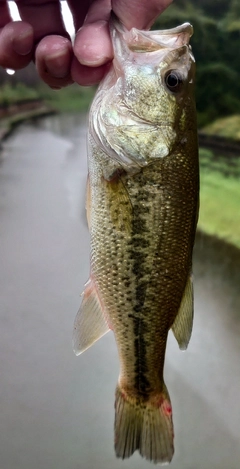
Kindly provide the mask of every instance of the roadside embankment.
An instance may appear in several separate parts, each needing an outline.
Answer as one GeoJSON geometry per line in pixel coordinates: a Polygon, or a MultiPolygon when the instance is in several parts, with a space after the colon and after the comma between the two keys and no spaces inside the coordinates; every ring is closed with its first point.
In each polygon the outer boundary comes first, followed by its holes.
{"type": "Polygon", "coordinates": [[[27,119],[47,115],[56,112],[70,112],[72,113],[87,112],[95,91],[94,87],[80,87],[77,83],[56,92],[43,85],[35,89],[29,88],[20,82],[14,88],[8,84],[0,86],[0,141],[9,134],[16,125],[27,119]]]}
{"type": "Polygon", "coordinates": [[[240,187],[239,183],[240,173],[240,115],[233,115],[216,120],[204,128],[199,133],[200,157],[200,211],[198,228],[207,234],[229,243],[240,249],[240,187]]]}
{"type": "Polygon", "coordinates": [[[19,100],[9,104],[0,103],[0,141],[4,139],[11,132],[14,127],[20,123],[25,120],[47,115],[52,114],[56,112],[54,108],[47,104],[40,98],[30,99],[19,100]]]}

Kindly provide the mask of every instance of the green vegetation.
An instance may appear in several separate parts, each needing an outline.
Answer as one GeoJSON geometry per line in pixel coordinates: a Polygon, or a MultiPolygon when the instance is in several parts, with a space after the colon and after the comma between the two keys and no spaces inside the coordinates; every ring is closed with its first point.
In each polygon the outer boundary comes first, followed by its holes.
{"type": "Polygon", "coordinates": [[[24,83],[19,82],[14,87],[8,83],[6,83],[0,87],[0,105],[8,105],[14,103],[19,100],[23,99],[34,99],[39,97],[39,93],[38,90],[31,88],[27,87],[24,83]]]}
{"type": "Polygon", "coordinates": [[[64,112],[77,112],[89,110],[88,109],[94,95],[95,91],[94,87],[81,87],[76,84],[72,85],[57,91],[52,91],[49,87],[41,85],[39,88],[40,95],[50,106],[59,111],[64,112]]]}
{"type": "Polygon", "coordinates": [[[209,135],[214,135],[226,138],[240,141],[240,116],[239,114],[237,115],[233,115],[231,116],[218,119],[212,123],[209,124],[202,129],[203,132],[209,135]]]}
{"type": "Polygon", "coordinates": [[[8,105],[20,100],[40,98],[44,100],[50,107],[63,112],[78,112],[87,110],[94,94],[94,87],[83,88],[76,84],[70,86],[57,91],[51,90],[48,86],[41,83],[35,88],[28,87],[24,84],[19,82],[15,86],[11,86],[8,82],[1,86],[0,91],[0,105],[8,105]]]}
{"type": "Polygon", "coordinates": [[[200,193],[200,214],[198,227],[207,234],[213,235],[225,240],[235,245],[240,249],[240,222],[239,224],[240,190],[239,180],[240,174],[240,160],[239,156],[228,158],[226,156],[214,155],[210,150],[200,149],[200,184],[201,188],[200,193]]]}

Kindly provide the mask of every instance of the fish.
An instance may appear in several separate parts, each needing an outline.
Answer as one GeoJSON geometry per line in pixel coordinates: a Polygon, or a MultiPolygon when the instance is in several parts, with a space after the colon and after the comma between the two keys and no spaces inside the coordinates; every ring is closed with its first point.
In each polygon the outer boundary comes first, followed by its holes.
{"type": "Polygon", "coordinates": [[[82,302],[74,323],[73,346],[76,355],[81,354],[111,329],[114,333],[120,364],[120,372],[115,395],[115,455],[125,460],[138,450],[141,456],[154,463],[166,463],[171,461],[174,453],[174,436],[171,401],[164,380],[164,362],[168,333],[171,328],[181,350],[186,350],[192,333],[193,309],[192,255],[198,215],[199,185],[199,172],[196,110],[194,94],[195,62],[189,41],[194,29],[188,22],[175,28],[159,31],[142,31],[135,28],[127,30],[114,15],[111,20],[110,29],[114,52],[114,58],[111,68],[100,84],[92,104],[89,116],[88,149],[88,175],[86,209],[91,242],[90,276],[84,290],[82,302]]]}

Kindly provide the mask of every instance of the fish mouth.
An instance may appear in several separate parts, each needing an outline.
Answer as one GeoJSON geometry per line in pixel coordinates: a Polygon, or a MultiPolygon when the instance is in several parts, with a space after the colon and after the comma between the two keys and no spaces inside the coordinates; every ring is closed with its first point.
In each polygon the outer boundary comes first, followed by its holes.
{"type": "Polygon", "coordinates": [[[133,27],[131,30],[127,30],[114,13],[111,14],[110,30],[113,41],[116,36],[116,34],[121,35],[126,43],[128,48],[132,51],[141,53],[142,52],[153,52],[160,49],[170,48],[172,49],[181,47],[185,45],[189,45],[189,40],[193,33],[193,28],[191,24],[187,22],[183,23],[183,24],[173,28],[162,30],[157,30],[143,31],[133,27]]]}

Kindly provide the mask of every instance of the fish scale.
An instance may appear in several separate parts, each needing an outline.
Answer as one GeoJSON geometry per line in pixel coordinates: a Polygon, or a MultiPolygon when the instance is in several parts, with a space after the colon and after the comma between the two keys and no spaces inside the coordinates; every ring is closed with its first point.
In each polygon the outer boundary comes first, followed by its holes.
{"type": "Polygon", "coordinates": [[[193,89],[194,71],[194,59],[187,43],[193,30],[188,23],[174,29],[158,32],[126,31],[117,20],[113,18],[111,30],[115,56],[112,69],[101,84],[91,108],[89,132],[89,170],[87,204],[88,220],[91,238],[91,268],[90,279],[85,288],[82,304],[76,318],[74,330],[74,350],[78,354],[85,350],[110,329],[114,332],[119,356],[120,372],[115,399],[115,450],[118,457],[127,458],[137,449],[142,456],[154,462],[169,462],[173,455],[173,433],[171,401],[163,377],[165,352],[168,333],[171,327],[181,349],[186,349],[191,335],[193,312],[193,295],[191,275],[192,265],[192,252],[196,227],[198,207],[198,158],[197,135],[193,89]],[[171,84],[177,82],[177,89],[171,90],[171,84]],[[172,74],[169,86],[167,76],[172,74]],[[139,45],[139,53],[136,47],[136,40],[139,45]]]}

